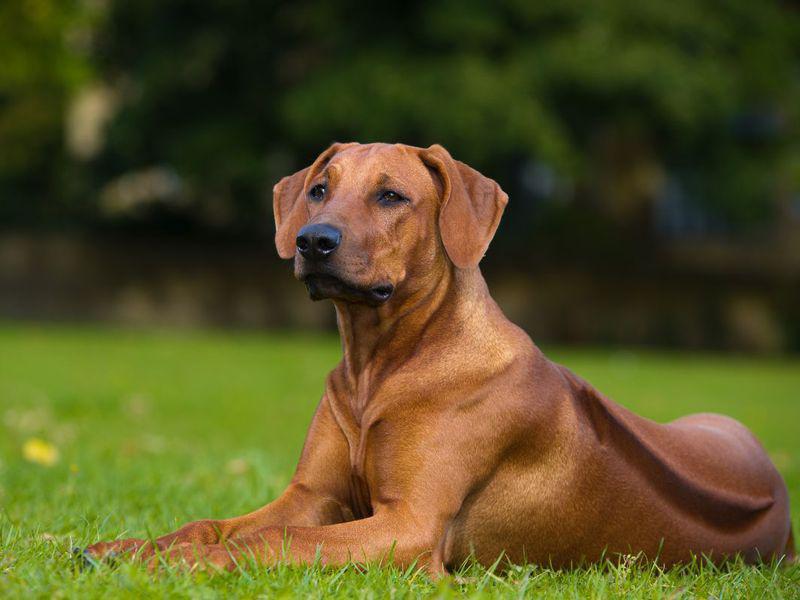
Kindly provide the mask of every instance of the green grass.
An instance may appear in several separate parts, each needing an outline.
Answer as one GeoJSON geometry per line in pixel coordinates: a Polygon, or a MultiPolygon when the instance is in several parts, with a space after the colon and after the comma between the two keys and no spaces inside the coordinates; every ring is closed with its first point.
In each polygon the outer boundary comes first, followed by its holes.
{"type": "MultiPolygon", "coordinates": [[[[242,514],[277,496],[290,478],[310,416],[321,393],[325,374],[339,358],[339,342],[334,336],[140,332],[86,328],[8,326],[0,328],[0,597],[190,596],[407,597],[416,595],[514,597],[800,597],[800,567],[734,565],[719,570],[701,563],[663,573],[654,567],[625,564],[562,572],[523,565],[500,577],[472,565],[454,579],[434,583],[421,573],[377,566],[328,570],[319,567],[256,569],[218,576],[165,571],[153,577],[135,564],[80,572],[69,558],[68,548],[102,539],[165,533],[192,519],[242,514]],[[22,448],[32,438],[42,439],[58,448],[59,460],[50,467],[25,460],[22,448]]],[[[617,401],[649,417],[664,421],[692,411],[721,411],[742,420],[762,439],[790,486],[796,532],[800,524],[800,361],[598,350],[550,350],[551,357],[571,367],[617,401]]]]}

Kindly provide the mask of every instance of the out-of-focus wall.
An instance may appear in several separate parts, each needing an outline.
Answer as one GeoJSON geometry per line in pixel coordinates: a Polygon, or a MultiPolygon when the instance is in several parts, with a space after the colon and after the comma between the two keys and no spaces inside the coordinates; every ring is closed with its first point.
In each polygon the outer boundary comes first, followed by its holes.
{"type": "MultiPolygon", "coordinates": [[[[262,244],[225,241],[177,242],[168,238],[76,238],[72,236],[17,236],[0,238],[0,314],[3,318],[66,321],[96,321],[130,326],[287,328],[333,328],[336,319],[330,302],[310,302],[301,283],[293,279],[290,263],[277,260],[269,239],[262,244]]],[[[485,270],[493,294],[510,318],[525,327],[538,342],[637,344],[763,352],[795,350],[800,330],[800,292],[797,259],[781,266],[771,259],[772,272],[761,268],[759,258],[752,255],[731,261],[731,248],[699,249],[688,246],[674,251],[668,265],[650,273],[625,273],[624,269],[603,271],[540,265],[532,270],[505,263],[502,256],[490,251],[485,270]]]]}

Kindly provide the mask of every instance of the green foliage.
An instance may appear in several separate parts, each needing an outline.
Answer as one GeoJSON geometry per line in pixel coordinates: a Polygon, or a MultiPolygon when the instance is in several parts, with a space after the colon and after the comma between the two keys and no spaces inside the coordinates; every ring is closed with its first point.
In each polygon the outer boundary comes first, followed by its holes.
{"type": "MultiPolygon", "coordinates": [[[[338,358],[340,347],[332,336],[264,336],[211,333],[163,333],[24,326],[0,328],[0,597],[246,597],[283,595],[293,597],[461,597],[796,598],[800,584],[800,567],[730,565],[721,569],[698,563],[667,571],[631,562],[565,571],[522,565],[501,576],[468,564],[455,579],[432,583],[422,572],[373,565],[365,572],[355,565],[338,569],[280,567],[263,571],[244,565],[242,571],[210,580],[206,575],[166,572],[154,577],[135,564],[80,572],[70,558],[70,547],[125,535],[157,535],[193,519],[242,514],[275,497],[289,481],[312,413],[323,388],[325,374],[338,358]],[[22,449],[32,437],[54,445],[61,457],[52,467],[26,461],[22,449]]],[[[761,439],[789,485],[796,533],[800,528],[800,439],[797,435],[800,409],[795,396],[800,383],[799,360],[723,358],[716,356],[564,350],[551,354],[624,405],[661,422],[697,410],[723,412],[744,421],[761,439]]]]}
{"type": "Polygon", "coordinates": [[[58,166],[63,157],[63,143],[64,117],[70,95],[92,75],[88,53],[90,17],[88,12],[78,0],[12,0],[0,4],[0,128],[0,219],[14,213],[12,204],[24,213],[26,203],[45,204],[41,195],[47,192],[57,175],[58,166]]]}
{"type": "MultiPolygon", "coordinates": [[[[93,197],[110,181],[126,172],[161,165],[180,176],[196,221],[248,228],[267,219],[264,196],[279,176],[301,165],[332,140],[397,140],[419,145],[442,142],[458,157],[497,177],[514,195],[530,197],[513,166],[534,159],[551,165],[562,185],[552,194],[570,202],[594,195],[609,212],[631,200],[624,195],[645,157],[660,169],[679,169],[698,182],[690,192],[725,218],[749,223],[770,215],[778,191],[797,191],[799,87],[797,77],[800,22],[795,11],[778,2],[695,0],[600,1],[567,0],[480,2],[386,2],[374,7],[349,0],[307,0],[282,4],[241,0],[112,0],[94,26],[88,56],[64,41],[81,21],[82,3],[11,0],[0,12],[1,47],[13,60],[15,76],[3,78],[7,103],[0,107],[0,134],[17,144],[0,165],[0,193],[21,175],[31,177],[49,163],[61,136],[64,104],[75,83],[92,69],[122,97],[102,153],[87,164],[70,164],[57,174],[73,204],[93,197]],[[601,180],[610,171],[616,173],[604,188],[601,180]]],[[[633,193],[635,202],[652,202],[653,191],[633,193]]]]}

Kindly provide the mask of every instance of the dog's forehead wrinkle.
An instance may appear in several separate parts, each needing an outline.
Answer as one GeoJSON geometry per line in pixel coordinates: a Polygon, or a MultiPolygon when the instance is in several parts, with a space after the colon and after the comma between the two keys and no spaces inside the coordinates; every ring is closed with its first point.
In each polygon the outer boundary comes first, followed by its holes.
{"type": "Polygon", "coordinates": [[[378,154],[385,150],[387,144],[379,144],[371,144],[368,148],[368,156],[373,157],[378,154]]]}
{"type": "Polygon", "coordinates": [[[325,176],[329,179],[335,180],[340,176],[342,168],[339,163],[329,163],[326,167],[324,172],[325,176]]]}
{"type": "Polygon", "coordinates": [[[410,177],[422,179],[427,171],[417,152],[412,152],[410,147],[400,144],[380,144],[376,143],[349,148],[339,153],[332,159],[331,164],[342,170],[345,178],[375,178],[385,175],[399,181],[404,181],[410,177]]]}

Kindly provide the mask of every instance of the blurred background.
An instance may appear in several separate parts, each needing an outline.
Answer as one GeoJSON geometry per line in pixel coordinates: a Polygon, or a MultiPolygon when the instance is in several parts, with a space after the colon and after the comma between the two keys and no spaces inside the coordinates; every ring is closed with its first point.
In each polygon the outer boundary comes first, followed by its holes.
{"type": "MultiPolygon", "coordinates": [[[[742,421],[762,440],[791,491],[795,531],[800,531],[800,131],[800,0],[439,0],[368,3],[339,0],[0,0],[0,541],[0,597],[116,595],[121,586],[144,597],[187,595],[185,584],[118,571],[77,572],[68,550],[103,539],[162,534],[194,519],[242,514],[277,496],[289,481],[327,372],[341,356],[330,302],[313,303],[273,248],[272,186],[282,177],[306,166],[333,141],[397,141],[423,147],[436,143],[500,183],[511,200],[482,268],[497,301],[551,355],[624,405],[659,422],[697,411],[722,412],[742,421]]],[[[769,569],[735,576],[750,596],[790,593],[798,578],[769,569]]],[[[264,572],[260,580],[241,579],[243,587],[200,587],[213,595],[285,589],[297,597],[297,577],[264,572]]],[[[672,587],[701,597],[731,595],[729,574],[702,573],[672,587]]],[[[318,589],[342,590],[338,572],[318,589]]]]}
{"type": "Polygon", "coordinates": [[[272,247],[271,187],[281,177],[305,166],[332,141],[397,141],[422,146],[440,142],[457,157],[497,180],[510,196],[508,211],[482,268],[506,313],[544,343],[641,345],[773,353],[798,352],[800,342],[800,2],[717,0],[588,1],[548,0],[385,2],[378,7],[344,0],[276,2],[236,0],[6,0],[0,4],[0,320],[98,322],[150,327],[333,328],[334,316],[329,303],[311,303],[272,247]]]}

